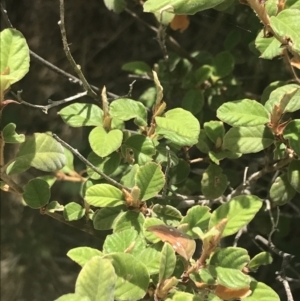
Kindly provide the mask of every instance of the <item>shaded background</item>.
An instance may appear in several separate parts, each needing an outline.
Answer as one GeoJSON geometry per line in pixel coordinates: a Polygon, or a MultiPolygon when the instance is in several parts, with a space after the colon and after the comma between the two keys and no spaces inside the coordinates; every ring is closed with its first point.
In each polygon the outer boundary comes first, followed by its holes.
{"type": "MultiPolygon", "coordinates": [[[[80,268],[66,256],[68,249],[86,245],[100,249],[104,241],[60,223],[36,211],[23,206],[19,198],[7,193],[1,192],[1,301],[44,301],[53,300],[65,293],[73,292],[76,278],[80,268]]],[[[78,1],[66,0],[65,6],[67,35],[71,50],[76,61],[80,65],[89,82],[101,89],[104,84],[109,91],[121,96],[126,94],[132,79],[120,67],[125,63],[138,60],[145,61],[151,66],[163,57],[154,33],[138,19],[125,12],[118,15],[107,10],[102,0],[78,1]]],[[[242,89],[252,95],[260,96],[266,85],[275,80],[285,80],[291,77],[281,60],[277,59],[272,62],[261,60],[249,50],[248,43],[254,40],[261,26],[253,13],[245,5],[238,5],[232,14],[209,10],[191,17],[190,27],[183,33],[168,30],[168,34],[172,35],[186,51],[206,50],[214,54],[224,50],[223,43],[228,33],[232,31],[241,33],[243,42],[236,46],[240,62],[235,68],[235,75],[243,81],[242,89]]],[[[31,50],[66,71],[74,74],[64,54],[58,25],[59,15],[59,1],[41,0],[31,1],[7,0],[4,4],[13,25],[24,34],[31,50]]],[[[64,124],[57,114],[61,107],[52,108],[46,116],[41,110],[13,104],[4,109],[3,125],[9,122],[16,123],[18,131],[28,135],[34,132],[53,131],[83,154],[88,154],[87,136],[89,129],[71,128],[64,124]]],[[[12,88],[15,91],[23,89],[22,99],[35,104],[47,104],[47,99],[58,100],[70,96],[82,91],[79,86],[58,75],[32,59],[29,74],[12,88]]],[[[294,254],[299,250],[297,223],[300,219],[287,217],[283,222],[283,228],[286,232],[274,238],[278,246],[294,254]]],[[[63,204],[73,201],[80,201],[79,192],[80,184],[68,183],[57,183],[53,189],[52,200],[56,200],[63,204]]],[[[261,268],[258,278],[270,285],[284,297],[282,285],[275,281],[275,271],[280,269],[281,260],[275,257],[275,265],[261,268]]],[[[144,22],[157,26],[155,19],[151,14],[143,14],[140,5],[131,0],[128,7],[139,15],[144,22]]],[[[133,98],[137,98],[152,83],[145,80],[138,80],[134,86],[133,98]]],[[[17,179],[24,184],[38,172],[32,169],[17,179]]],[[[242,237],[241,244],[254,254],[258,253],[258,249],[252,249],[248,237],[242,237]]],[[[6,160],[12,158],[17,150],[14,145],[6,148],[6,160]]],[[[299,284],[292,284],[295,293],[299,293],[299,284]]],[[[75,164],[78,171],[83,167],[76,159],[75,164]]],[[[249,163],[250,157],[245,157],[245,165],[249,163]]],[[[2,19],[1,25],[3,30],[5,25],[2,19]]],[[[82,102],[91,101],[83,97],[82,102]]],[[[267,219],[266,215],[262,215],[260,219],[267,219]]]]}

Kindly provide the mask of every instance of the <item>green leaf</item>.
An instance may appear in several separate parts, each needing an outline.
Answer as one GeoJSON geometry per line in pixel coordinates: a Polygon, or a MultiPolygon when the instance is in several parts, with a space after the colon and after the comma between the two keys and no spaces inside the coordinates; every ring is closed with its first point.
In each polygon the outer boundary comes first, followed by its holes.
{"type": "Polygon", "coordinates": [[[124,185],[125,187],[129,187],[130,188],[134,187],[135,183],[135,177],[137,172],[139,168],[139,166],[138,164],[134,164],[129,170],[130,171],[121,178],[120,183],[124,185]]]}
{"type": "Polygon", "coordinates": [[[126,1],[124,0],[104,0],[104,3],[107,8],[108,9],[113,11],[118,14],[122,12],[127,6],[126,1]]]}
{"type": "MultiPolygon", "coordinates": [[[[149,284],[150,278],[148,271],[146,267],[142,262],[135,260],[135,257],[130,254],[124,253],[116,253],[114,254],[110,254],[104,257],[110,260],[115,270],[117,277],[114,296],[116,300],[121,301],[135,301],[141,299],[145,296],[149,284]]],[[[100,283],[102,287],[107,290],[109,289],[102,284],[104,283],[100,283]]]]}
{"type": "Polygon", "coordinates": [[[185,217],[182,219],[181,224],[187,224],[188,228],[186,229],[186,233],[195,239],[199,237],[191,230],[195,227],[199,227],[204,233],[208,229],[209,221],[211,216],[210,209],[209,207],[203,206],[195,206],[191,208],[190,208],[187,213],[185,217]]]}
{"type": "Polygon", "coordinates": [[[267,1],[265,4],[265,8],[267,12],[268,15],[271,16],[276,16],[278,12],[278,4],[277,0],[270,0],[272,1],[267,1]]]}
{"type": "Polygon", "coordinates": [[[226,248],[220,249],[213,254],[210,260],[210,265],[219,266],[221,267],[241,270],[243,268],[249,263],[250,259],[247,250],[243,249],[244,248],[232,247],[228,247],[226,248]]]}
{"type": "Polygon", "coordinates": [[[213,75],[217,77],[218,78],[222,78],[230,74],[233,70],[235,62],[233,57],[230,52],[226,51],[225,51],[216,55],[213,60],[213,75]]]}
{"type": "Polygon", "coordinates": [[[190,112],[195,115],[199,113],[201,111],[204,104],[204,98],[203,93],[201,90],[195,89],[190,89],[192,90],[188,90],[184,96],[182,102],[182,108],[190,112]]]}
{"type": "MultiPolygon", "coordinates": [[[[115,152],[106,157],[102,158],[98,156],[93,152],[92,152],[88,155],[87,160],[91,163],[101,171],[108,176],[109,176],[117,169],[120,164],[121,158],[119,154],[120,153],[115,152]]],[[[90,178],[94,180],[97,180],[101,178],[101,177],[98,173],[93,170],[88,166],[87,167],[87,172],[90,178]]]]}
{"type": "Polygon", "coordinates": [[[253,257],[250,262],[249,261],[248,267],[250,270],[255,271],[262,265],[266,265],[271,264],[273,260],[272,255],[268,252],[261,252],[253,257]]]}
{"type": "Polygon", "coordinates": [[[226,189],[228,184],[227,181],[227,177],[224,173],[223,175],[223,171],[221,168],[214,164],[210,164],[203,174],[203,176],[201,182],[201,188],[202,192],[206,198],[211,199],[215,199],[219,197],[223,194],[226,189]]]}
{"type": "Polygon", "coordinates": [[[166,224],[169,225],[173,226],[177,226],[182,218],[181,212],[174,207],[170,205],[165,205],[155,204],[152,209],[153,213],[166,224]]]}
{"type": "Polygon", "coordinates": [[[159,282],[161,282],[166,279],[170,278],[173,274],[175,268],[176,262],[176,257],[175,252],[173,248],[170,244],[166,243],[165,243],[160,256],[160,260],[159,277],[159,282]]]}
{"type": "Polygon", "coordinates": [[[152,107],[155,102],[156,98],[156,89],[155,87],[151,87],[147,89],[139,96],[139,101],[143,103],[145,106],[149,108],[152,107]]]}
{"type": "Polygon", "coordinates": [[[143,226],[145,219],[144,215],[142,213],[138,212],[130,211],[128,211],[121,214],[116,221],[116,222],[113,227],[114,233],[117,232],[123,231],[127,229],[132,229],[136,230],[139,234],[142,232],[143,226]]]}
{"type": "Polygon", "coordinates": [[[67,254],[68,257],[77,263],[82,267],[91,259],[96,256],[100,256],[100,258],[103,254],[102,252],[96,249],[88,247],[79,247],[71,249],[70,249],[67,254]]]}
{"type": "Polygon", "coordinates": [[[85,200],[91,205],[98,207],[113,207],[118,206],[123,204],[124,202],[123,194],[121,190],[111,185],[107,184],[97,184],[87,189],[85,197],[85,200]]]}
{"type": "Polygon", "coordinates": [[[131,72],[140,75],[142,75],[146,73],[152,74],[152,70],[150,66],[144,62],[142,61],[133,61],[135,62],[130,62],[125,64],[122,66],[122,70],[131,72]]]}
{"type": "Polygon", "coordinates": [[[114,301],[114,295],[117,284],[117,276],[114,268],[111,262],[107,259],[96,256],[86,263],[80,272],[76,281],[75,289],[75,293],[84,296],[88,296],[91,301],[114,301]]]}
{"type": "Polygon", "coordinates": [[[214,148],[213,145],[212,141],[208,138],[204,129],[202,129],[199,136],[199,140],[196,146],[202,152],[206,154],[212,149],[214,148]]]}
{"type": "MultiPolygon", "coordinates": [[[[197,296],[193,293],[194,294],[184,292],[176,291],[174,295],[173,295],[171,300],[174,301],[203,301],[203,298],[201,298],[197,296]]],[[[169,301],[168,299],[165,301],[169,301]]]]}
{"type": "Polygon", "coordinates": [[[166,10],[173,12],[176,14],[183,14],[192,15],[200,11],[206,10],[214,7],[219,4],[223,2],[225,0],[192,0],[188,2],[184,0],[149,0],[145,2],[144,7],[144,12],[157,12],[161,11],[166,10]]]}
{"type": "Polygon", "coordinates": [[[237,153],[235,153],[228,150],[223,150],[219,149],[215,152],[213,151],[209,151],[208,155],[209,155],[210,160],[214,163],[218,165],[220,165],[220,161],[224,159],[224,158],[235,159],[239,158],[243,154],[237,153]]]}
{"type": "Polygon", "coordinates": [[[136,255],[136,258],[140,261],[144,263],[147,268],[150,275],[157,274],[159,273],[160,263],[160,259],[161,251],[158,247],[157,249],[157,245],[153,245],[149,247],[145,249],[144,249],[136,255]]]}
{"type": "Polygon", "coordinates": [[[112,102],[110,106],[110,110],[109,112],[112,117],[117,118],[121,120],[126,121],[134,118],[135,123],[139,126],[147,126],[147,112],[145,106],[140,102],[131,99],[125,98],[121,99],[118,99],[112,102]]]}
{"type": "Polygon", "coordinates": [[[203,65],[197,69],[194,73],[194,78],[196,86],[198,86],[202,84],[211,78],[214,68],[210,65],[203,65]]]}
{"type": "Polygon", "coordinates": [[[283,49],[279,40],[274,37],[270,37],[268,38],[264,37],[264,32],[262,29],[259,34],[257,36],[255,40],[255,44],[256,48],[261,52],[260,58],[267,59],[271,60],[272,59],[277,56],[282,55],[283,51],[283,49]]]}
{"type": "Polygon", "coordinates": [[[238,270],[233,268],[225,267],[219,267],[221,266],[214,268],[216,269],[210,268],[216,273],[217,279],[218,284],[220,284],[228,288],[235,289],[240,289],[249,286],[251,280],[250,276],[249,276],[238,270]]]}
{"type": "Polygon", "coordinates": [[[147,162],[152,161],[152,156],[154,156],[156,151],[154,145],[152,141],[149,137],[142,135],[133,135],[128,138],[123,144],[121,148],[123,156],[126,157],[126,155],[128,151],[133,152],[135,163],[142,165],[146,163],[147,162]]]}
{"type": "Polygon", "coordinates": [[[228,202],[221,205],[212,213],[209,225],[210,230],[214,226],[218,224],[222,219],[227,218],[228,220],[227,224],[222,236],[223,237],[234,234],[244,226],[246,225],[254,218],[255,214],[259,211],[262,206],[262,200],[254,195],[242,195],[235,197],[228,202]]]}
{"type": "Polygon", "coordinates": [[[145,244],[144,239],[141,239],[138,235],[137,231],[136,231],[131,228],[130,228],[107,236],[104,243],[103,248],[103,252],[104,254],[108,254],[118,252],[122,252],[129,253],[135,256],[140,253],[144,248],[145,250],[145,244]]]}
{"type": "Polygon", "coordinates": [[[300,143],[299,139],[300,135],[300,119],[296,119],[289,122],[287,126],[285,128],[283,133],[283,137],[289,141],[289,145],[295,152],[299,157],[300,155],[300,143]]]}
{"type": "Polygon", "coordinates": [[[284,205],[288,202],[295,196],[296,192],[289,182],[287,174],[282,174],[276,178],[270,189],[270,197],[274,204],[278,206],[284,205]]]}
{"type": "Polygon", "coordinates": [[[260,151],[266,148],[275,142],[275,139],[270,129],[262,125],[261,126],[251,127],[238,127],[232,128],[225,134],[224,139],[223,146],[224,148],[236,153],[240,153],[244,154],[251,153],[255,153],[260,151]]]}
{"type": "Polygon", "coordinates": [[[89,137],[89,142],[92,149],[94,153],[100,157],[105,157],[109,155],[115,151],[120,147],[122,143],[123,135],[122,131],[118,130],[119,129],[112,130],[107,133],[105,129],[102,127],[96,127],[90,132],[89,137]]]}
{"type": "Polygon", "coordinates": [[[0,34],[1,53],[0,60],[0,65],[1,81],[7,77],[8,82],[5,86],[7,87],[18,81],[24,77],[29,70],[29,63],[30,59],[29,52],[29,48],[23,35],[18,30],[9,28],[10,29],[4,29],[0,34]]]}
{"type": "Polygon", "coordinates": [[[289,84],[291,85],[286,85],[278,88],[271,93],[269,99],[265,104],[265,108],[271,113],[275,105],[279,107],[280,112],[285,113],[290,112],[294,112],[300,109],[300,90],[299,86],[294,84],[289,84]]]}
{"type": "Polygon", "coordinates": [[[66,162],[64,167],[63,167],[61,171],[67,174],[69,174],[73,172],[74,172],[75,168],[74,170],[74,165],[73,160],[74,162],[74,156],[71,151],[65,148],[64,149],[64,153],[66,158],[66,162]]]}
{"type": "MultiPolygon", "coordinates": [[[[199,275],[200,277],[203,282],[211,285],[215,285],[216,283],[215,279],[212,274],[210,270],[209,271],[209,267],[205,268],[203,268],[199,270],[199,275]]],[[[195,276],[197,277],[198,275],[194,275],[195,278],[195,276]]]]}
{"type": "Polygon", "coordinates": [[[48,205],[47,203],[46,209],[48,212],[53,213],[57,211],[62,211],[64,210],[64,206],[59,204],[57,201],[51,201],[48,205]]]}
{"type": "Polygon", "coordinates": [[[100,208],[102,209],[96,211],[93,217],[93,225],[96,230],[109,230],[113,228],[119,216],[122,215],[125,209],[125,206],[118,206],[114,207],[108,207],[100,208]]]}
{"type": "Polygon", "coordinates": [[[180,146],[188,146],[196,144],[198,141],[198,137],[200,132],[200,128],[199,121],[189,112],[180,108],[176,108],[165,113],[165,117],[157,117],[155,118],[157,125],[155,132],[157,135],[161,135],[165,138],[176,144],[180,146]]]}
{"type": "Polygon", "coordinates": [[[289,45],[295,52],[300,53],[300,34],[298,25],[300,21],[299,10],[297,9],[284,9],[276,16],[272,16],[270,19],[270,24],[276,35],[277,36],[287,43],[289,43],[289,45]]]}
{"type": "Polygon", "coordinates": [[[288,170],[288,179],[291,185],[296,191],[300,193],[300,161],[293,160],[289,165],[288,170]]]}
{"type": "Polygon", "coordinates": [[[66,294],[62,296],[57,299],[53,300],[56,301],[91,301],[91,299],[90,299],[86,296],[82,296],[78,294],[72,293],[68,294],[66,294]]]}
{"type": "Polygon", "coordinates": [[[72,127],[93,126],[102,126],[103,111],[102,110],[99,106],[93,104],[81,103],[76,103],[69,105],[60,110],[57,114],[59,114],[65,123],[72,127]]]}
{"type": "Polygon", "coordinates": [[[252,292],[252,294],[248,297],[242,300],[245,301],[254,301],[261,300],[276,301],[280,301],[280,299],[277,293],[271,288],[265,284],[261,282],[252,281],[250,285],[250,288],[252,292]]]}
{"type": "Polygon", "coordinates": [[[41,179],[37,178],[30,180],[24,187],[24,191],[23,198],[27,205],[35,210],[44,206],[49,202],[50,196],[50,190],[49,186],[47,182],[41,179]]]}
{"type": "Polygon", "coordinates": [[[225,130],[224,127],[223,122],[217,121],[210,121],[204,123],[204,129],[207,136],[214,144],[216,148],[220,148],[220,147],[222,144],[223,138],[225,134],[225,130]]]}
{"type": "Polygon", "coordinates": [[[70,221],[78,220],[85,216],[85,208],[83,208],[80,204],[73,202],[71,202],[66,205],[65,205],[63,213],[65,220],[70,221]]]}
{"type": "Polygon", "coordinates": [[[25,135],[21,134],[20,135],[15,132],[16,126],[14,123],[9,123],[4,127],[2,132],[3,138],[5,143],[23,143],[25,140],[25,135]]]}
{"type": "Polygon", "coordinates": [[[254,100],[246,99],[242,99],[244,100],[239,100],[235,101],[227,102],[218,108],[217,113],[217,117],[224,122],[232,126],[236,127],[241,126],[250,127],[259,125],[263,125],[269,121],[268,113],[265,108],[261,104],[254,100]]]}
{"type": "Polygon", "coordinates": [[[16,160],[8,166],[7,171],[9,175],[26,171],[30,166],[31,166],[43,171],[48,172],[59,170],[64,166],[66,160],[63,147],[52,137],[48,134],[39,133],[35,133],[34,135],[26,139],[26,141],[22,144],[16,157],[16,160]]]}
{"type": "Polygon", "coordinates": [[[136,184],[140,189],[140,200],[145,201],[155,196],[164,186],[165,182],[165,178],[163,173],[161,169],[161,166],[153,162],[150,162],[144,165],[145,166],[140,167],[136,174],[136,184]]]}

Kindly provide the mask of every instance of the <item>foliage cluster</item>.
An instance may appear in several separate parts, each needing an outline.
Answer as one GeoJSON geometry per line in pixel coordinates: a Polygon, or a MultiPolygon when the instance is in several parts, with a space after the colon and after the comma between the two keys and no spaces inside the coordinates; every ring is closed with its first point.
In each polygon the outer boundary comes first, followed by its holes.
{"type": "MultiPolygon", "coordinates": [[[[57,112],[69,127],[91,127],[88,139],[91,151],[86,159],[75,149],[53,133],[36,133],[29,137],[16,133],[16,123],[5,124],[1,131],[1,189],[22,195],[24,202],[30,207],[50,216],[70,222],[81,220],[83,229],[92,233],[103,230],[112,230],[112,234],[106,236],[102,251],[85,246],[70,250],[67,255],[82,267],[77,279],[74,293],[65,295],[56,300],[106,300],[169,300],[180,301],[261,300],[278,301],[279,295],[265,283],[255,280],[254,275],[260,266],[272,263],[272,253],[264,251],[250,257],[248,250],[237,246],[238,240],[252,220],[264,210],[269,210],[273,227],[264,245],[273,253],[279,252],[271,241],[278,222],[273,219],[274,208],[280,216],[280,207],[290,203],[300,191],[300,119],[293,117],[300,111],[300,88],[296,70],[300,68],[300,0],[240,1],[251,7],[263,24],[253,44],[263,60],[283,56],[294,77],[292,81],[270,83],[260,99],[245,98],[240,81],[235,77],[234,67],[238,60],[235,49],[241,37],[231,34],[225,39],[223,51],[215,55],[202,52],[191,53],[187,58],[167,51],[165,43],[166,26],[176,18],[212,8],[224,11],[232,10],[238,3],[221,0],[163,0],[149,0],[144,3],[144,11],[153,13],[159,22],[158,38],[165,57],[152,68],[144,61],[127,62],[122,68],[138,77],[150,79],[154,83],[137,100],[131,99],[131,94],[110,100],[104,87],[101,93],[89,85],[69,50],[64,23],[63,0],[60,0],[60,24],[65,52],[80,80],[85,92],[66,99],[43,106],[31,104],[23,100],[20,93],[14,94],[14,99],[10,99],[11,86],[27,74],[30,63],[29,49],[24,37],[18,30],[10,28],[1,31],[1,80],[0,111],[2,116],[6,106],[15,103],[47,111],[52,108],[88,94],[96,103],[73,103],[65,106],[57,112]],[[51,199],[51,188],[58,178],[75,178],[82,183],[82,204],[73,202],[63,205],[51,199]],[[244,180],[241,184],[227,167],[228,163],[256,153],[264,157],[261,169],[249,176],[245,167],[244,180]],[[44,171],[47,175],[33,178],[22,188],[12,176],[25,172],[31,167],[44,171]],[[263,198],[256,189],[257,180],[272,174],[267,197],[263,198]],[[4,163],[4,147],[8,143],[20,144],[17,156],[12,160],[4,163]],[[173,107],[164,100],[174,96],[174,86],[184,92],[182,100],[173,107]],[[73,163],[75,155],[87,166],[85,174],[76,172],[73,163]],[[191,173],[191,165],[201,161],[207,167],[199,174],[191,173]],[[221,239],[234,234],[236,238],[231,246],[222,246],[221,239]],[[201,241],[202,249],[198,255],[195,241],[201,241]],[[197,154],[197,158],[191,159],[192,154],[197,154]]],[[[114,1],[104,0],[107,7],[119,14],[127,7],[123,0],[114,1]]],[[[288,299],[290,291],[286,288],[288,299]]],[[[265,241],[259,235],[258,240],[265,241]]]]}

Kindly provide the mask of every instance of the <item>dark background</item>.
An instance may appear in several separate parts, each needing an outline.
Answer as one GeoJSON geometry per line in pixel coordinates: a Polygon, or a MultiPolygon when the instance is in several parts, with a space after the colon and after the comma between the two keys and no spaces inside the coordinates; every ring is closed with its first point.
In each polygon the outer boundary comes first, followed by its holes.
{"type": "MultiPolygon", "coordinates": [[[[73,292],[76,278],[80,268],[66,256],[68,249],[86,245],[100,249],[104,240],[99,239],[40,214],[39,212],[23,206],[20,198],[1,191],[1,301],[43,301],[53,300],[65,293],[73,292]]],[[[67,36],[73,56],[82,69],[90,83],[102,89],[105,84],[108,91],[121,95],[126,94],[132,79],[120,68],[124,63],[137,60],[145,61],[151,66],[164,56],[156,40],[156,34],[143,24],[141,20],[155,26],[156,22],[151,14],[143,14],[139,5],[131,0],[128,7],[140,16],[140,20],[125,12],[118,15],[107,10],[102,0],[78,1],[65,0],[67,36]]],[[[281,60],[277,59],[272,62],[261,60],[249,50],[248,43],[254,40],[261,26],[258,20],[246,5],[238,5],[232,14],[211,10],[192,16],[190,27],[183,33],[167,30],[186,51],[206,50],[214,54],[223,50],[223,42],[228,33],[233,30],[242,32],[243,41],[237,48],[242,61],[235,69],[235,73],[243,82],[243,89],[253,95],[260,95],[266,85],[275,80],[285,80],[291,77],[281,60]]],[[[67,72],[74,73],[64,54],[58,25],[59,17],[59,1],[41,0],[32,1],[13,0],[3,2],[13,25],[24,34],[31,50],[67,72]]],[[[13,104],[4,109],[3,121],[4,125],[10,122],[16,123],[18,132],[29,135],[35,132],[52,131],[83,153],[88,154],[87,129],[71,128],[63,123],[57,113],[62,107],[52,108],[46,116],[41,110],[13,104]]],[[[79,87],[32,59],[29,74],[12,88],[15,91],[23,89],[22,99],[35,104],[47,104],[48,99],[57,100],[71,96],[83,90],[79,87]]],[[[79,184],[59,183],[53,187],[52,199],[64,204],[78,200],[79,184]]],[[[297,222],[299,218],[288,219],[283,226],[294,231],[276,239],[278,244],[295,254],[299,248],[297,222]]],[[[281,296],[285,295],[281,284],[275,280],[275,271],[280,269],[281,258],[275,258],[274,267],[262,267],[258,278],[272,286],[281,296]]],[[[151,83],[139,79],[134,85],[133,98],[141,94],[151,83]]],[[[25,184],[37,171],[32,169],[17,178],[18,182],[25,184]]],[[[6,148],[6,160],[12,158],[17,150],[15,145],[6,148]]],[[[249,240],[246,236],[240,242],[250,248],[249,240]]],[[[75,160],[75,165],[78,171],[83,167],[75,160]]],[[[292,287],[295,293],[299,285],[294,283],[292,287]]],[[[259,249],[249,250],[256,254],[259,249]]],[[[3,29],[5,24],[2,18],[1,23],[3,29]]],[[[79,101],[91,101],[87,98],[79,101]]],[[[266,215],[260,219],[267,219],[266,215]]]]}

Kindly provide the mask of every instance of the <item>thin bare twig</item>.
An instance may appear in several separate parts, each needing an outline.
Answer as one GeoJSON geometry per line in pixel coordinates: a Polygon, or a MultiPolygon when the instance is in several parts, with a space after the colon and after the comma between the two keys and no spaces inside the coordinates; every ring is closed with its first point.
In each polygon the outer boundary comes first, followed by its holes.
{"type": "Polygon", "coordinates": [[[20,103],[21,104],[23,104],[27,106],[35,108],[40,109],[46,114],[49,112],[47,111],[53,107],[61,105],[82,97],[87,95],[87,91],[80,93],[77,94],[73,96],[57,101],[55,101],[49,100],[49,104],[44,106],[42,105],[36,105],[29,103],[25,101],[21,98],[21,92],[23,91],[18,91],[17,94],[11,92],[17,99],[20,103]]]}
{"type": "MultiPolygon", "coordinates": [[[[250,186],[255,182],[266,174],[269,173],[279,170],[290,163],[293,159],[293,155],[290,155],[285,158],[272,165],[268,166],[266,166],[262,169],[254,173],[250,176],[248,178],[246,182],[246,186],[250,186]]],[[[228,201],[229,200],[235,196],[239,195],[246,189],[244,180],[231,194],[227,196],[228,201]]]]}
{"type": "MultiPolygon", "coordinates": [[[[82,81],[80,79],[73,75],[61,69],[43,58],[31,50],[29,50],[31,58],[32,58],[37,62],[51,70],[60,75],[64,77],[69,79],[71,83],[82,85],[82,81]]],[[[8,16],[7,12],[4,8],[2,4],[0,4],[0,7],[2,15],[6,24],[8,28],[14,28],[8,16]]],[[[113,98],[118,98],[119,96],[113,93],[109,92],[107,92],[108,95],[113,98]]],[[[93,90],[97,92],[99,92],[99,88],[93,85],[90,85],[93,90]]]]}
{"type": "Polygon", "coordinates": [[[294,301],[294,299],[292,295],[290,287],[288,282],[287,279],[283,278],[282,276],[278,275],[277,278],[280,282],[282,282],[284,288],[287,296],[287,301],[294,301]]]}
{"type": "Polygon", "coordinates": [[[95,99],[99,99],[98,98],[97,94],[93,91],[90,85],[87,81],[83,74],[79,65],[77,65],[71,53],[69,48],[66,34],[65,23],[64,0],[59,0],[60,4],[60,10],[59,8],[60,14],[60,20],[58,24],[60,28],[62,38],[63,46],[66,56],[74,70],[82,82],[84,89],[89,93],[87,94],[95,99]]]}
{"type": "Polygon", "coordinates": [[[287,253],[284,252],[279,249],[270,241],[266,239],[260,235],[256,235],[255,238],[255,240],[259,241],[267,247],[276,254],[281,257],[289,257],[291,260],[294,256],[294,255],[287,253]]]}
{"type": "Polygon", "coordinates": [[[119,183],[110,177],[108,176],[96,167],[80,154],[77,149],[75,149],[67,143],[61,139],[55,134],[52,134],[53,138],[63,145],[65,148],[69,150],[85,164],[88,166],[106,180],[110,183],[116,187],[120,189],[124,189],[128,191],[130,191],[130,189],[119,183]]]}
{"type": "MultiPolygon", "coordinates": [[[[198,60],[197,60],[190,55],[186,50],[182,48],[178,42],[171,36],[168,36],[166,40],[166,41],[170,46],[176,52],[181,56],[189,60],[193,65],[198,66],[200,65],[198,60]]],[[[127,8],[124,10],[133,17],[139,22],[144,25],[151,30],[157,33],[158,31],[159,30],[155,27],[146,22],[145,20],[139,17],[136,13],[131,10],[127,8]]]]}

